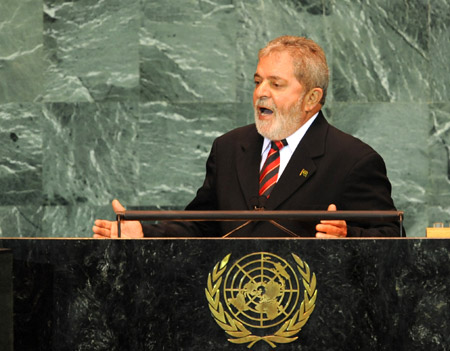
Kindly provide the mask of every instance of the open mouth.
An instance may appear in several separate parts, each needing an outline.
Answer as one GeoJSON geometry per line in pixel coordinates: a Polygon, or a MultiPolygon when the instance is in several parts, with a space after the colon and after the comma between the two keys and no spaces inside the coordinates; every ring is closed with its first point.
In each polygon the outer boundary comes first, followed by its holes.
{"type": "Polygon", "coordinates": [[[273,111],[267,108],[263,107],[259,107],[259,111],[261,115],[269,115],[273,114],[273,111]]]}

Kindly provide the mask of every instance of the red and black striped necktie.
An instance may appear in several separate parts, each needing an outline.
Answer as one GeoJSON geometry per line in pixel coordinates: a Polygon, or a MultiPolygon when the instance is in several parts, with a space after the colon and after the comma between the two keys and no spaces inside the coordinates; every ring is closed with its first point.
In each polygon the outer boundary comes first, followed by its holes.
{"type": "Polygon", "coordinates": [[[260,186],[259,191],[259,195],[269,197],[272,190],[277,181],[278,177],[278,173],[280,164],[280,151],[286,144],[287,146],[287,141],[284,139],[280,141],[271,141],[271,148],[269,152],[266,160],[260,174],[259,182],[260,186]]]}

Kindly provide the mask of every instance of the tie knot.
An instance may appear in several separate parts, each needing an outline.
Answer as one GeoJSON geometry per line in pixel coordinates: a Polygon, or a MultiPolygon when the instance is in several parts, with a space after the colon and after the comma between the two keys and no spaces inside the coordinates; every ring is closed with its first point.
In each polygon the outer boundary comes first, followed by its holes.
{"type": "Polygon", "coordinates": [[[282,139],[284,140],[276,141],[271,141],[271,148],[277,150],[281,150],[285,145],[286,147],[287,143],[286,139],[282,139]]]}

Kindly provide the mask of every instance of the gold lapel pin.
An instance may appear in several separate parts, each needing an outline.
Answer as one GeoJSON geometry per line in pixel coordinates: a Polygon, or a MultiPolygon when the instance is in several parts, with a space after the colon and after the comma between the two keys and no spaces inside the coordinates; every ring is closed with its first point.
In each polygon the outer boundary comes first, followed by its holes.
{"type": "Polygon", "coordinates": [[[306,169],[302,169],[302,170],[299,174],[299,176],[304,176],[306,178],[308,175],[308,171],[306,169]]]}

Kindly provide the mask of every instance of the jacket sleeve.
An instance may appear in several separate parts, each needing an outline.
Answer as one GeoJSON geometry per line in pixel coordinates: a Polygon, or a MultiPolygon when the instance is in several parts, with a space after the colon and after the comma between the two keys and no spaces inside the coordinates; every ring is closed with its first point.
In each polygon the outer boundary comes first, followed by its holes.
{"type": "MultiPolygon", "coordinates": [[[[342,204],[342,209],[351,210],[396,210],[395,206],[391,197],[391,185],[387,176],[385,163],[379,154],[372,150],[355,164],[351,169],[346,179],[343,195],[342,204]]],[[[387,223],[372,221],[374,222],[348,223],[348,237],[398,237],[400,234],[400,226],[398,222],[387,223]]]]}

